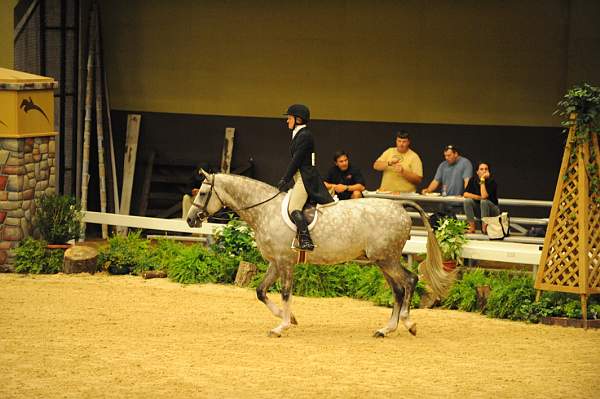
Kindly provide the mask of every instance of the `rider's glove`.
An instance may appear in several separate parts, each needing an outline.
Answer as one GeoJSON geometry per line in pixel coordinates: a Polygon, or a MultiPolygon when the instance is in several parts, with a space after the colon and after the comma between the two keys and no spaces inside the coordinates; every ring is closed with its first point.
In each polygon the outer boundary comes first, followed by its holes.
{"type": "Polygon", "coordinates": [[[283,178],[277,183],[277,187],[280,192],[284,192],[286,191],[285,189],[288,184],[288,182],[283,178]]]}

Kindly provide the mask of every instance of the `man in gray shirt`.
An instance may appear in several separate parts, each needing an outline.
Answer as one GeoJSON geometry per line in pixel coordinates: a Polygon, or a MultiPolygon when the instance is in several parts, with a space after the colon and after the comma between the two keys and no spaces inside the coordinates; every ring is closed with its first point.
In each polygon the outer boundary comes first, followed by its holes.
{"type": "Polygon", "coordinates": [[[458,149],[454,145],[449,145],[444,148],[444,152],[445,161],[441,163],[438,167],[434,178],[431,182],[428,187],[423,189],[421,193],[425,194],[430,193],[441,187],[442,195],[455,196],[462,196],[466,186],[473,173],[473,168],[471,163],[467,158],[460,156],[458,149]]]}

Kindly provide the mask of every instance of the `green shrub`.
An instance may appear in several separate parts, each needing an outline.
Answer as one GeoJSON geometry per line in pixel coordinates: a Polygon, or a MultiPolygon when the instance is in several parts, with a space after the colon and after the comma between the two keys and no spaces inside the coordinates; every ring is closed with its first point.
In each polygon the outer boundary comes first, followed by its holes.
{"type": "Polygon", "coordinates": [[[451,309],[457,309],[465,311],[473,311],[477,310],[477,288],[485,285],[489,285],[489,279],[481,269],[475,269],[475,270],[464,273],[461,279],[454,283],[443,303],[444,307],[451,309]]]}
{"type": "Polygon", "coordinates": [[[333,297],[344,296],[346,287],[343,278],[342,267],[338,266],[323,265],[301,264],[296,267],[294,273],[294,282],[293,291],[295,295],[311,297],[333,297]]]}
{"type": "Polygon", "coordinates": [[[256,246],[253,233],[246,223],[237,219],[231,219],[228,223],[221,231],[217,232],[215,239],[215,243],[212,247],[214,251],[221,254],[225,254],[231,257],[236,257],[242,260],[256,264],[265,262],[256,246]]]}
{"type": "Polygon", "coordinates": [[[141,230],[129,232],[127,236],[115,235],[109,238],[108,245],[99,251],[98,263],[112,274],[129,274],[127,273],[140,274],[147,270],[151,270],[156,266],[149,257],[149,245],[147,240],[141,237],[141,230]]]}
{"type": "Polygon", "coordinates": [[[216,254],[211,250],[200,245],[184,246],[171,264],[167,272],[169,278],[174,281],[185,284],[200,283],[230,283],[234,281],[236,271],[238,264],[238,259],[216,254]]]}
{"type": "Polygon", "coordinates": [[[36,240],[29,237],[22,241],[19,247],[15,248],[15,271],[19,273],[44,274],[54,274],[62,271],[64,255],[64,250],[60,249],[48,249],[46,241],[42,240],[36,240]]]}
{"type": "Polygon", "coordinates": [[[389,307],[393,305],[393,298],[391,290],[379,268],[375,266],[366,266],[361,271],[355,290],[355,297],[359,299],[370,300],[376,304],[382,306],[387,306],[389,307]]]}
{"type": "Polygon", "coordinates": [[[161,270],[166,272],[173,265],[179,254],[185,247],[185,245],[176,241],[161,238],[157,240],[155,245],[147,247],[147,267],[152,270],[161,270]]]}
{"type": "Polygon", "coordinates": [[[45,241],[51,244],[63,244],[72,239],[78,238],[80,234],[81,218],[81,209],[75,198],[69,196],[53,195],[47,195],[45,194],[35,200],[35,211],[33,220],[33,224],[45,241]]]}
{"type": "Polygon", "coordinates": [[[528,276],[519,276],[511,279],[505,284],[492,283],[492,289],[488,299],[485,313],[492,317],[499,318],[505,318],[513,320],[528,320],[531,312],[532,305],[535,299],[535,291],[532,278],[528,276]]]}

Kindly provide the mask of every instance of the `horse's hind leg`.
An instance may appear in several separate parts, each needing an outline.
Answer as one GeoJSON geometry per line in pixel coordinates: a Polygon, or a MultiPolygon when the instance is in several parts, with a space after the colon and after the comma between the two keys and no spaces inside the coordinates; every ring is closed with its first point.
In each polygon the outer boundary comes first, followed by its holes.
{"type": "Polygon", "coordinates": [[[416,274],[400,265],[401,277],[405,287],[404,294],[404,300],[401,307],[399,316],[400,319],[407,329],[412,335],[416,335],[416,324],[410,318],[410,309],[412,298],[418,282],[418,277],[416,274]]]}
{"type": "Polygon", "coordinates": [[[418,278],[411,272],[402,267],[398,261],[377,262],[392,290],[394,298],[394,305],[391,317],[387,325],[375,332],[374,337],[383,337],[387,334],[396,330],[400,319],[412,335],[416,335],[416,324],[410,320],[409,311],[412,298],[418,278]]]}
{"type": "MultiPolygon", "coordinates": [[[[257,297],[260,301],[264,303],[271,312],[277,317],[282,318],[283,312],[275,303],[268,298],[267,293],[268,290],[273,284],[277,279],[279,274],[277,268],[273,262],[270,262],[268,269],[263,280],[256,289],[257,297]]],[[[297,324],[295,317],[291,313],[291,324],[297,324]]]]}

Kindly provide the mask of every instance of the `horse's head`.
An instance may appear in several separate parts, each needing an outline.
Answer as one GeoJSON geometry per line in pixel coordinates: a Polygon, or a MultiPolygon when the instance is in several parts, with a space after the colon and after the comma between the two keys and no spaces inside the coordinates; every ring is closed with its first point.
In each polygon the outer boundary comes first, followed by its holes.
{"type": "Polygon", "coordinates": [[[215,189],[215,174],[209,174],[201,169],[200,173],[204,174],[205,178],[187,214],[186,220],[190,227],[197,227],[210,216],[220,210],[224,205],[215,189]]]}

